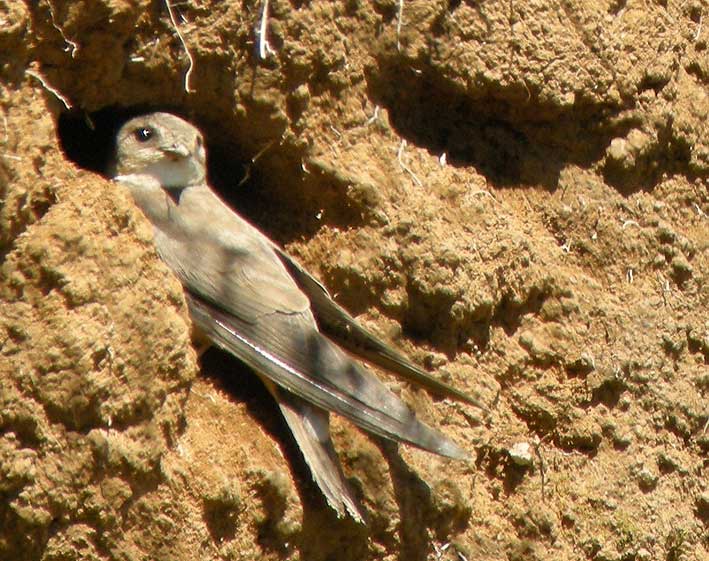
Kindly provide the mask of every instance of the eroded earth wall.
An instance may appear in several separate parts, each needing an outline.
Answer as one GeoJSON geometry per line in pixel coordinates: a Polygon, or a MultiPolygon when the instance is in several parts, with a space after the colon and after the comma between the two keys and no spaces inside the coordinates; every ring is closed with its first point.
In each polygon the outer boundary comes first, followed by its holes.
{"type": "Polygon", "coordinates": [[[634,1],[270,0],[266,19],[263,1],[0,1],[0,560],[414,559],[705,560],[709,557],[709,404],[708,171],[709,4],[703,0],[634,1]],[[209,140],[211,178],[224,197],[316,273],[340,303],[427,369],[489,403],[490,415],[386,379],[421,416],[440,427],[475,456],[474,462],[453,462],[370,438],[336,418],[332,429],[345,471],[368,517],[367,527],[336,518],[319,495],[274,405],[249,370],[212,350],[197,362],[181,288],[153,251],[150,227],[122,190],[99,174],[106,162],[110,126],[133,109],[172,109],[200,124],[209,140]]]}

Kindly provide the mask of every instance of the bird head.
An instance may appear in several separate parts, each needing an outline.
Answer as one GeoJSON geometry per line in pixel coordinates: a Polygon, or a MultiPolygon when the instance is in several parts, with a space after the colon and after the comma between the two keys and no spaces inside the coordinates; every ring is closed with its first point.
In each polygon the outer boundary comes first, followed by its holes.
{"type": "Polygon", "coordinates": [[[185,120],[168,113],[152,113],[131,119],[122,126],[116,138],[116,148],[113,172],[114,177],[136,174],[153,176],[164,187],[182,188],[204,182],[206,173],[206,156],[203,137],[199,130],[185,120]]]}

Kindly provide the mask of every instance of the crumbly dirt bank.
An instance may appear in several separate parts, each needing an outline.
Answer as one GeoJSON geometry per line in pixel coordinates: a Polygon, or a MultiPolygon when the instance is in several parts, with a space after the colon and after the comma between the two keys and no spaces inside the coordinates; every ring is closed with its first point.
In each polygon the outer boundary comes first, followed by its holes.
{"type": "Polygon", "coordinates": [[[622,2],[395,0],[270,0],[264,44],[258,40],[262,1],[191,0],[171,3],[144,0],[80,2],[0,0],[0,560],[394,559],[699,561],[709,559],[709,128],[709,5],[706,1],[622,2]],[[181,288],[152,249],[150,227],[122,190],[97,173],[106,163],[111,127],[135,109],[169,108],[199,123],[209,140],[211,179],[222,195],[317,274],[341,303],[423,366],[490,404],[490,415],[386,379],[418,412],[472,452],[474,462],[453,462],[369,438],[337,418],[332,429],[344,468],[369,520],[366,526],[335,518],[318,493],[274,405],[247,368],[213,350],[197,362],[181,288]]]}

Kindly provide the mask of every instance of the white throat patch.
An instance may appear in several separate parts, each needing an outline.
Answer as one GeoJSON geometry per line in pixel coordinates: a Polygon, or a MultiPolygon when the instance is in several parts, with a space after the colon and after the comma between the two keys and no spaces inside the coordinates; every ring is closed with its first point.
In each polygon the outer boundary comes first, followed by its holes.
{"type": "Polygon", "coordinates": [[[205,176],[203,167],[197,163],[194,157],[189,157],[176,160],[171,160],[167,158],[162,159],[148,166],[140,172],[155,177],[163,187],[183,187],[204,182],[205,176]]]}

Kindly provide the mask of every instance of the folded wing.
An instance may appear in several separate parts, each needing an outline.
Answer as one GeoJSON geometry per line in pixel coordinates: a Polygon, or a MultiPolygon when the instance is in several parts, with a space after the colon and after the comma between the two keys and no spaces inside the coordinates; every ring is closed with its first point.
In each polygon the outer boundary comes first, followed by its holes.
{"type": "Polygon", "coordinates": [[[437,454],[458,459],[465,459],[469,455],[441,433],[419,421],[411,410],[381,382],[320,333],[300,314],[274,314],[254,324],[246,322],[197,296],[188,292],[188,303],[192,317],[198,327],[217,345],[235,355],[256,371],[286,390],[324,409],[336,412],[366,430],[392,440],[405,442],[437,454]]]}
{"type": "Polygon", "coordinates": [[[404,379],[415,383],[443,396],[450,396],[468,403],[486,411],[485,406],[468,394],[433,377],[410,362],[406,358],[358,323],[347,311],[334,301],[324,286],[311,275],[295,260],[280,248],[274,246],[281,260],[293,276],[299,287],[309,298],[313,312],[321,329],[346,349],[368,361],[404,379]]]}

